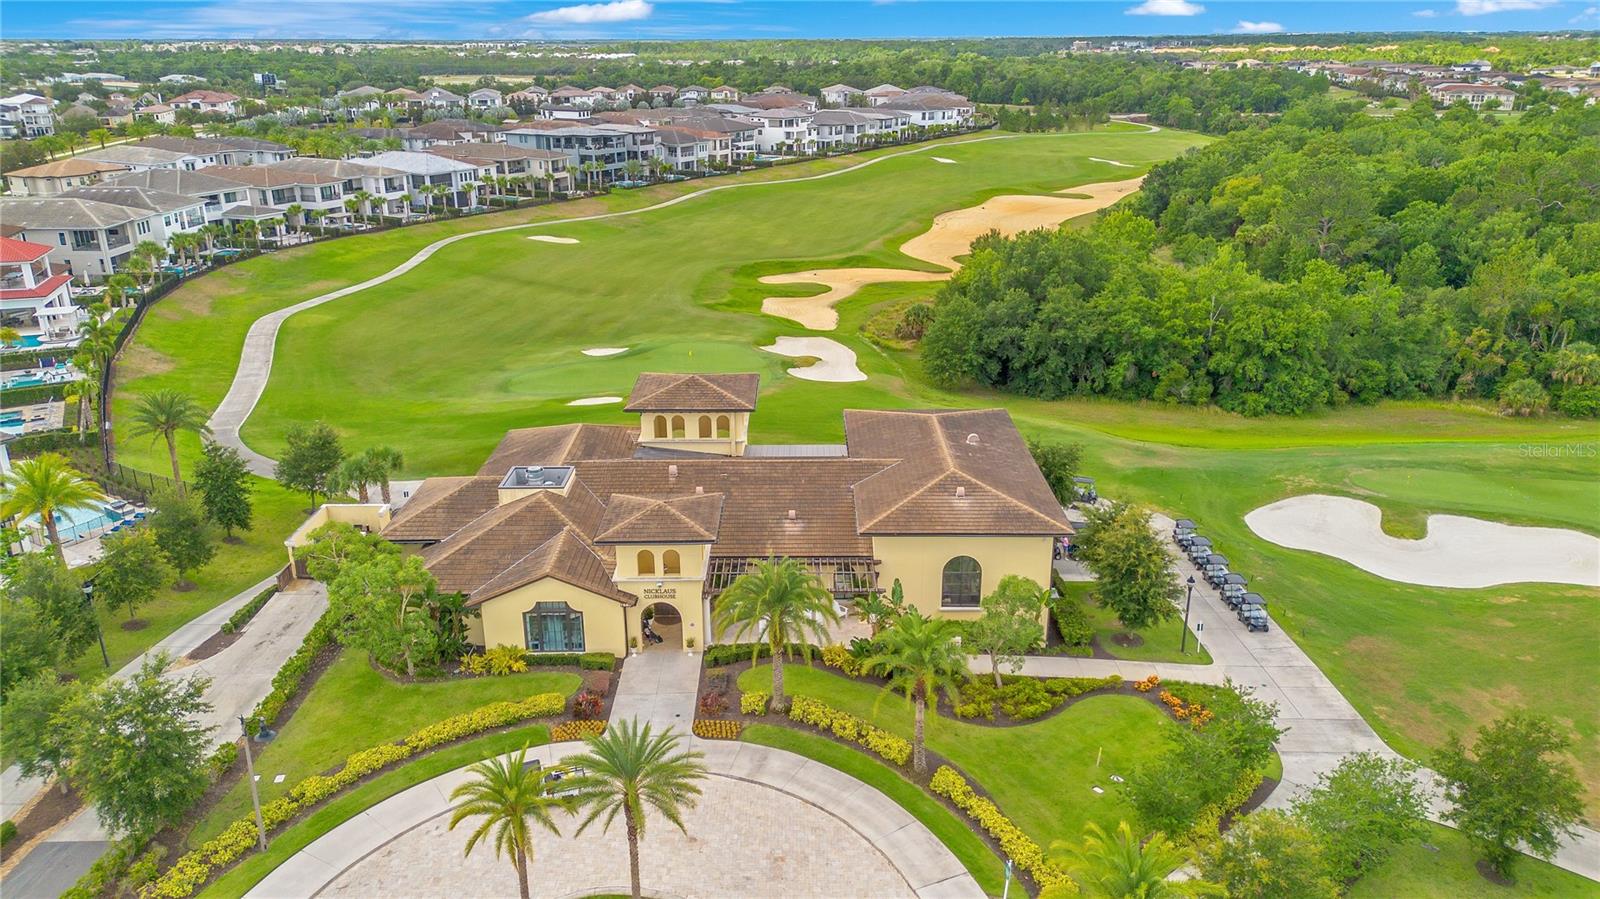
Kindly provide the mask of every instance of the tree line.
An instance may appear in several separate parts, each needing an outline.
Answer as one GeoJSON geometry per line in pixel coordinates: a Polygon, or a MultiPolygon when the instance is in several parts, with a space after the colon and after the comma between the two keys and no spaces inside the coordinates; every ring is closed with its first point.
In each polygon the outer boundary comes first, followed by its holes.
{"type": "Polygon", "coordinates": [[[1043,398],[1088,395],[1200,405],[1213,403],[1244,414],[1296,414],[1327,406],[1392,398],[1453,397],[1495,399],[1508,414],[1600,415],[1600,107],[1532,107],[1516,121],[1496,122],[1460,106],[1438,115],[1424,104],[1386,119],[1367,116],[1356,105],[1319,99],[1298,104],[1269,127],[1244,130],[1152,169],[1141,192],[1089,230],[979,238],[969,263],[939,292],[921,347],[928,375],[943,385],[974,383],[1043,398]]]}

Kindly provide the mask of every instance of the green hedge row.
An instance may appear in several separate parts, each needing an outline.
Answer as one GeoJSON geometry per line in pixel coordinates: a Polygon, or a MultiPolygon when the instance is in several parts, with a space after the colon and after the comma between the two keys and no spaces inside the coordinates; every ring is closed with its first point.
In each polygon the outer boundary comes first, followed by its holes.
{"type": "Polygon", "coordinates": [[[10,350],[0,354],[0,371],[21,371],[37,367],[41,359],[68,360],[75,354],[72,349],[58,347],[45,349],[10,350]]]}
{"type": "Polygon", "coordinates": [[[51,383],[32,386],[8,389],[4,391],[4,406],[9,407],[23,406],[64,399],[66,383],[51,383]]]}
{"type": "MultiPolygon", "coordinates": [[[[720,644],[707,647],[703,655],[705,666],[715,667],[756,658],[767,658],[772,654],[769,643],[740,643],[720,644]]],[[[790,643],[787,648],[787,655],[791,657],[802,656],[808,648],[811,655],[818,655],[818,649],[799,643],[790,643]]]]}
{"type": "Polygon", "coordinates": [[[617,660],[611,653],[601,652],[589,652],[587,653],[527,653],[526,658],[528,665],[536,667],[578,667],[588,670],[603,670],[610,671],[615,669],[617,660]]]}
{"type": "Polygon", "coordinates": [[[232,634],[236,632],[251,620],[278,590],[277,586],[270,586],[264,590],[235,612],[220,628],[223,634],[232,634]]]}
{"type": "MultiPolygon", "coordinates": [[[[85,438],[76,428],[62,428],[53,430],[35,432],[17,437],[7,442],[7,450],[13,460],[26,458],[46,452],[58,452],[93,444],[84,442],[85,438]]],[[[5,398],[5,402],[10,403],[9,391],[5,398]]]]}

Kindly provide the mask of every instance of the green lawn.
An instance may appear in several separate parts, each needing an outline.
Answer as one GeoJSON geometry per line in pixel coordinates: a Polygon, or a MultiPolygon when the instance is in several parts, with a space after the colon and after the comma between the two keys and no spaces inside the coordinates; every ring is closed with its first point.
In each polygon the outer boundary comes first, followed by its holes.
{"type": "Polygon", "coordinates": [[[1455,829],[1431,824],[1424,844],[1416,843],[1404,847],[1385,865],[1359,880],[1346,894],[1349,899],[1391,899],[1396,896],[1411,899],[1520,899],[1524,897],[1546,897],[1566,899],[1600,896],[1600,885],[1547,863],[1526,857],[1519,858],[1513,870],[1517,882],[1512,887],[1502,887],[1483,879],[1475,869],[1476,857],[1467,838],[1455,829]]]}
{"type": "MultiPolygon", "coordinates": [[[[954,762],[988,791],[1008,817],[1044,847],[1055,839],[1079,840],[1085,824],[1093,820],[1109,831],[1133,814],[1109,775],[1125,775],[1138,763],[1156,755],[1161,745],[1160,732],[1169,722],[1152,704],[1129,695],[1092,696],[1045,720],[1018,727],[985,727],[930,715],[927,722],[928,747],[954,762]]],[[[795,665],[786,668],[786,690],[792,694],[811,696],[909,738],[912,732],[912,711],[902,696],[886,694],[873,686],[817,668],[795,665]]],[[[770,690],[770,669],[760,666],[747,671],[738,679],[741,690],[770,690]]]]}
{"type": "Polygon", "coordinates": [[[480,760],[529,746],[542,745],[549,742],[549,728],[544,725],[534,725],[472,740],[442,749],[381,775],[335,798],[300,821],[273,836],[266,852],[251,855],[200,894],[208,899],[234,899],[241,896],[279,865],[300,850],[338,825],[382,801],[412,786],[480,760]]]}
{"type": "MultiPolygon", "coordinates": [[[[495,701],[518,699],[544,692],[574,693],[580,685],[580,677],[571,673],[534,671],[502,677],[465,678],[423,683],[399,684],[374,671],[363,652],[345,650],[315,684],[304,702],[255,760],[263,803],[287,792],[300,779],[338,767],[349,753],[399,739],[423,726],[495,701]],[[282,783],[273,783],[278,774],[286,775],[282,783]]],[[[249,786],[242,781],[207,815],[190,836],[190,845],[198,845],[250,810],[249,786]]]]}
{"type": "Polygon", "coordinates": [[[1114,613],[1091,600],[1094,586],[1092,582],[1068,582],[1065,586],[1068,595],[1075,597],[1084,604],[1098,644],[1105,651],[1117,659],[1136,661],[1211,664],[1212,658],[1193,632],[1188,635],[1186,651],[1180,652],[1184,627],[1181,617],[1164,621],[1146,629],[1135,631],[1124,627],[1114,613]],[[1141,637],[1144,643],[1137,646],[1121,646],[1112,639],[1120,634],[1131,634],[1141,637]]]}
{"type": "Polygon", "coordinates": [[[820,762],[850,775],[882,792],[922,823],[958,858],[987,894],[998,895],[1003,891],[1005,874],[1003,862],[974,832],[966,822],[890,767],[859,751],[813,734],[773,725],[754,725],[743,730],[742,740],[789,751],[820,762]]]}
{"type": "MultiPolygon", "coordinates": [[[[580,245],[537,244],[518,232],[463,240],[399,279],[291,318],[279,338],[274,376],[245,437],[270,455],[290,422],[324,417],[341,429],[352,447],[391,442],[405,453],[410,476],[472,472],[507,428],[573,421],[626,422],[617,407],[568,407],[574,397],[626,393],[634,374],[643,369],[758,371],[764,388],[751,436],[758,441],[837,442],[843,408],[1005,406],[1028,436],[1081,442],[1103,493],[1194,518],[1273,605],[1274,619],[1302,645],[1381,734],[1402,752],[1423,760],[1453,730],[1465,730],[1519,706],[1553,715],[1572,728],[1591,815],[1600,818],[1600,705],[1571,701],[1600,689],[1593,637],[1600,629],[1600,590],[1547,584],[1449,591],[1388,582],[1330,558],[1270,546],[1244,528],[1243,515],[1261,504],[1312,490],[1359,496],[1383,507],[1390,532],[1415,535],[1430,512],[1600,532],[1600,483],[1592,457],[1541,452],[1543,446],[1600,442],[1596,422],[1509,419],[1472,405],[1421,402],[1347,408],[1295,418],[1249,419],[1215,410],[1076,399],[1046,402],[981,390],[942,391],[926,384],[916,353],[879,348],[862,337],[859,327],[882,305],[935,294],[934,284],[876,284],[841,304],[837,339],[856,352],[869,381],[825,385],[785,376],[787,361],[754,349],[799,326],[759,314],[760,275],[820,266],[915,264],[895,249],[939,213],[1001,193],[1042,191],[1138,173],[1088,161],[1091,155],[1145,166],[1203,140],[1191,135],[1101,131],[938,146],[957,165],[937,165],[918,153],[822,181],[724,192],[634,217],[549,228],[580,245]],[[606,344],[633,348],[620,356],[591,360],[578,350],[606,344]]],[[[120,374],[121,397],[156,387],[185,388],[210,407],[225,393],[246,328],[256,315],[381,272],[438,235],[509,221],[578,214],[573,204],[356,237],[253,260],[189,284],[156,306],[120,374]]],[[[686,188],[676,185],[617,194],[582,209],[637,208],[686,188]]],[[[854,157],[762,171],[767,180],[852,165],[854,157]]]]}

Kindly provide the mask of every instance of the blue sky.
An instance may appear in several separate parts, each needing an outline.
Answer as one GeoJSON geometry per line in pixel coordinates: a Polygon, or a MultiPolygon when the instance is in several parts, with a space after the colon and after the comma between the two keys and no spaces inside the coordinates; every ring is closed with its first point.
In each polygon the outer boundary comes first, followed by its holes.
{"type": "Polygon", "coordinates": [[[523,37],[555,39],[655,39],[819,37],[860,38],[1063,35],[1130,35],[1387,31],[1475,31],[1600,29],[1600,0],[1397,0],[1342,2],[1315,0],[1156,0],[1021,2],[1014,0],[665,0],[596,0],[592,2],[527,2],[523,0],[124,0],[3,0],[0,4],[0,37],[107,38],[147,37],[184,38],[217,37],[389,39],[458,39],[523,37]]]}

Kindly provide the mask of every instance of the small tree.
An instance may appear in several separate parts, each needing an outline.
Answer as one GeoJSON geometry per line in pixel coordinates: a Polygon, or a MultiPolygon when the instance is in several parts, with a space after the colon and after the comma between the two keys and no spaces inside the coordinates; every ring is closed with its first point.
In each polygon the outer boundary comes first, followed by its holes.
{"type": "Polygon", "coordinates": [[[1548,859],[1582,816],[1582,787],[1571,764],[1561,756],[1569,751],[1572,739],[1548,718],[1520,710],[1479,729],[1470,753],[1455,734],[1435,757],[1433,768],[1444,780],[1445,797],[1452,805],[1444,817],[1471,838],[1495,872],[1507,877],[1522,843],[1535,855],[1548,859]]]}
{"type": "Polygon", "coordinates": [[[920,774],[926,771],[925,722],[927,709],[932,704],[937,715],[936,694],[942,688],[955,700],[960,686],[970,678],[965,656],[956,642],[956,623],[947,619],[926,618],[913,608],[896,620],[878,639],[878,651],[862,663],[863,669],[883,674],[888,682],[884,689],[903,693],[914,708],[913,753],[913,769],[920,774]]]}
{"type": "Polygon", "coordinates": [[[1544,414],[1548,409],[1550,401],[1548,392],[1533,378],[1521,378],[1506,383],[1500,392],[1498,404],[1501,414],[1520,416],[1536,416],[1544,414]]]}
{"type": "Polygon", "coordinates": [[[324,423],[319,422],[311,425],[297,424],[286,434],[286,450],[276,464],[275,477],[285,488],[307,493],[311,498],[313,509],[317,506],[318,497],[329,494],[329,481],[341,464],[344,455],[338,436],[331,427],[324,423]]]}
{"type": "Polygon", "coordinates": [[[378,446],[367,449],[362,456],[366,462],[369,475],[379,486],[382,500],[385,504],[391,503],[391,480],[404,464],[403,456],[399,450],[389,446],[378,446]]]}
{"type": "Polygon", "coordinates": [[[101,821],[113,831],[124,835],[151,834],[188,811],[208,786],[206,754],[210,729],[196,720],[212,708],[202,697],[210,679],[203,677],[163,678],[169,658],[160,652],[147,659],[132,679],[107,678],[83,702],[74,704],[71,780],[95,807],[101,821]]]}
{"type": "Polygon", "coordinates": [[[0,592],[0,621],[4,622],[4,651],[0,653],[0,699],[6,697],[21,683],[51,668],[61,654],[50,623],[37,604],[30,599],[17,595],[8,588],[0,592]]]}
{"type": "Polygon", "coordinates": [[[200,501],[206,515],[210,520],[224,529],[226,542],[235,544],[238,540],[233,530],[247,530],[252,526],[253,508],[248,468],[236,449],[216,443],[207,443],[204,448],[202,458],[195,471],[195,479],[200,501]]]}
{"type": "Polygon", "coordinates": [[[1080,469],[1083,451],[1082,444],[1049,442],[1028,440],[1028,448],[1059,503],[1070,504],[1076,497],[1074,478],[1080,469]]]}
{"type": "Polygon", "coordinates": [[[1258,811],[1236,820],[1225,836],[1203,844],[1198,856],[1199,868],[1205,879],[1222,887],[1228,896],[1258,899],[1337,899],[1340,893],[1337,881],[1332,877],[1317,834],[1303,823],[1277,809],[1258,811]]]}
{"type": "Polygon", "coordinates": [[[137,608],[153,598],[172,573],[162,549],[152,528],[137,528],[102,538],[104,554],[94,581],[94,592],[105,604],[108,610],[126,608],[130,622],[134,621],[137,608]]]}
{"type": "Polygon", "coordinates": [[[54,670],[46,669],[14,686],[7,696],[4,708],[8,746],[14,747],[18,766],[23,776],[57,779],[63,793],[67,790],[66,776],[71,758],[71,728],[67,725],[72,716],[65,713],[82,691],[79,682],[66,683],[61,681],[54,670]]]}
{"type": "MultiPolygon", "coordinates": [[[[22,557],[4,588],[7,596],[16,602],[31,604],[47,627],[54,649],[53,656],[42,660],[45,666],[73,662],[97,640],[98,624],[95,612],[82,590],[82,586],[59,559],[51,554],[30,553],[22,557]]],[[[5,620],[5,657],[14,650],[12,620],[5,620]]]]}
{"type": "Polygon", "coordinates": [[[1000,667],[1003,663],[1014,673],[1021,670],[1026,653],[1041,643],[1044,637],[1044,629],[1040,621],[1044,600],[1044,589],[1029,579],[1016,575],[1008,575],[1002,578],[995,591],[981,600],[982,616],[968,626],[962,643],[970,654],[989,654],[993,681],[997,688],[1002,685],[1000,667]]]}
{"type": "Polygon", "coordinates": [[[1089,509],[1087,525],[1078,536],[1078,557],[1097,577],[1096,592],[1101,602],[1115,612],[1122,624],[1136,631],[1177,616],[1182,592],[1172,572],[1172,561],[1161,538],[1150,528],[1150,513],[1142,508],[1114,502],[1108,507],[1089,509]]]}
{"type": "Polygon", "coordinates": [[[887,595],[879,593],[869,593],[857,598],[854,604],[854,610],[858,618],[868,625],[872,636],[876,637],[883,628],[906,611],[903,589],[900,579],[896,578],[893,582],[890,591],[887,595]]]}
{"type": "Polygon", "coordinates": [[[1052,843],[1050,855],[1069,869],[1081,889],[1088,895],[1113,899],[1173,899],[1220,893],[1213,885],[1193,880],[1167,880],[1168,874],[1186,861],[1185,853],[1160,833],[1151,834],[1146,841],[1138,839],[1127,822],[1121,821],[1114,836],[1108,836],[1098,824],[1092,822],[1085,826],[1082,844],[1074,846],[1058,839],[1052,843]]]}
{"type": "Polygon", "coordinates": [[[205,410],[187,394],[176,390],[163,390],[141,397],[132,414],[134,434],[163,437],[168,450],[172,473],[179,496],[184,495],[186,489],[182,480],[176,438],[178,431],[190,431],[206,437],[210,433],[205,410]]]}
{"type": "Polygon", "coordinates": [[[456,803],[449,824],[451,830],[468,818],[482,818],[470,835],[463,853],[468,856],[480,842],[491,843],[497,856],[505,855],[515,867],[521,899],[529,899],[528,865],[533,856],[533,833],[529,825],[530,820],[559,837],[560,833],[551,815],[551,809],[565,806],[561,799],[547,795],[545,778],[540,768],[527,764],[525,747],[515,753],[478,762],[467,769],[473,778],[452,790],[450,799],[456,803]]]}
{"type": "Polygon", "coordinates": [[[187,575],[206,565],[215,555],[216,550],[210,525],[199,505],[191,498],[168,494],[157,499],[157,512],[150,518],[150,527],[154,531],[156,543],[178,577],[173,588],[182,591],[193,589],[195,585],[187,579],[187,575]]]}
{"type": "MultiPolygon", "coordinates": [[[[839,619],[832,597],[813,573],[796,559],[770,559],[758,562],[726,588],[717,599],[713,617],[718,631],[732,631],[735,640],[748,634],[764,639],[770,651],[772,667],[772,708],[780,712],[787,708],[783,677],[783,657],[790,643],[799,642],[802,656],[809,662],[810,644],[804,640],[809,636],[820,642],[827,641],[827,623],[837,623],[839,619]]],[[[752,661],[760,657],[754,652],[752,661]]]]}
{"type": "Polygon", "coordinates": [[[1388,759],[1373,753],[1362,753],[1345,758],[1333,771],[1320,774],[1317,784],[1293,802],[1294,816],[1314,832],[1321,841],[1330,873],[1337,882],[1350,881],[1381,866],[1399,847],[1422,838],[1426,831],[1427,799],[1414,778],[1415,765],[1399,759],[1388,759]]]}

